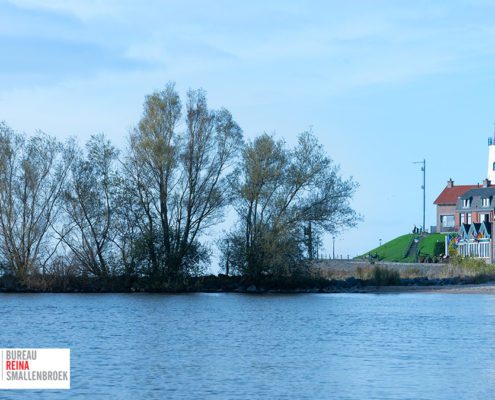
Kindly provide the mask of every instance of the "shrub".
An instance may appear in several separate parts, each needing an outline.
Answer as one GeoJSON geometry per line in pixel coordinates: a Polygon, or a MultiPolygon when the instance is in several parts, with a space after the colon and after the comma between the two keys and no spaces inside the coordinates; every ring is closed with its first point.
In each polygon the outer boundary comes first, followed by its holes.
{"type": "Polygon", "coordinates": [[[424,275],[424,273],[422,269],[416,266],[412,267],[406,267],[403,273],[404,277],[409,277],[407,278],[422,276],[424,275]]]}
{"type": "Polygon", "coordinates": [[[355,267],[354,274],[357,279],[372,280],[376,286],[389,286],[396,285],[400,284],[400,275],[398,271],[389,269],[384,267],[376,266],[373,267],[365,266],[363,267],[355,267]]]}
{"type": "Polygon", "coordinates": [[[472,257],[465,257],[461,255],[459,256],[455,256],[450,259],[450,263],[444,268],[444,272],[450,276],[458,276],[467,274],[476,276],[485,275],[491,275],[495,273],[495,265],[486,263],[483,259],[476,258],[472,257]]]}
{"type": "Polygon", "coordinates": [[[449,256],[457,256],[458,254],[458,250],[452,246],[454,245],[452,244],[450,244],[448,248],[448,252],[449,256]]]}
{"type": "Polygon", "coordinates": [[[373,279],[373,272],[374,268],[372,267],[367,266],[359,267],[361,266],[356,266],[354,270],[354,276],[358,279],[366,280],[373,279]]]}
{"type": "Polygon", "coordinates": [[[395,286],[400,284],[400,275],[398,271],[378,266],[373,267],[373,279],[376,286],[395,286]]]}
{"type": "Polygon", "coordinates": [[[434,245],[433,255],[436,257],[437,257],[444,253],[445,245],[443,242],[436,242],[434,245]]]}

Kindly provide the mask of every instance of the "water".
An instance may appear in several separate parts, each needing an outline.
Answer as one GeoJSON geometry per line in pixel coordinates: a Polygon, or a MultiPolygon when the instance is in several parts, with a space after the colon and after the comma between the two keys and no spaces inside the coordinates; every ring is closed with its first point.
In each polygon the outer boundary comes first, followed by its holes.
{"type": "Polygon", "coordinates": [[[36,391],[0,390],[0,398],[83,399],[268,399],[469,399],[492,398],[495,386],[495,297],[479,295],[417,294],[387,295],[357,294],[247,295],[233,293],[168,295],[167,294],[0,294],[0,348],[71,348],[71,390],[36,391]]]}

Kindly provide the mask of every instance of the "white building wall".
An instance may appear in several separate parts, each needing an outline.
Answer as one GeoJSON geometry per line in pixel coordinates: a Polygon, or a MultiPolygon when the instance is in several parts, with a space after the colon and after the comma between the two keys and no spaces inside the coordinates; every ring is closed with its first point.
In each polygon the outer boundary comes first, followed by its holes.
{"type": "Polygon", "coordinates": [[[495,145],[490,145],[489,148],[488,167],[488,173],[487,177],[494,185],[495,183],[495,172],[494,168],[495,158],[495,145]]]}

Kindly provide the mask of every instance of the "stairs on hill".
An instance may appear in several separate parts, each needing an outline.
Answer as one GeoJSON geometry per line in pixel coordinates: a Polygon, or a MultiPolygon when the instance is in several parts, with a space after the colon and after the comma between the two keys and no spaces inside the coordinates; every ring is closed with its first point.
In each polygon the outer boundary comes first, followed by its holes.
{"type": "Polygon", "coordinates": [[[416,253],[416,251],[418,247],[421,243],[421,240],[427,235],[423,234],[418,237],[419,239],[418,243],[417,244],[414,240],[406,256],[407,257],[414,257],[416,253]]]}
{"type": "Polygon", "coordinates": [[[406,256],[406,257],[410,257],[415,256],[415,255],[419,242],[417,243],[413,241],[413,242],[406,256]]]}

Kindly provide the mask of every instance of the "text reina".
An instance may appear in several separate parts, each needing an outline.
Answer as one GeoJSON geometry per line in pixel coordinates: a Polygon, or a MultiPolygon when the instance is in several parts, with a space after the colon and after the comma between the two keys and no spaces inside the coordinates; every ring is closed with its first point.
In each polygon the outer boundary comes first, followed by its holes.
{"type": "Polygon", "coordinates": [[[18,350],[16,351],[12,350],[6,350],[6,370],[9,371],[21,370],[25,370],[29,371],[29,360],[36,360],[37,355],[36,354],[36,350],[31,351],[27,350],[22,351],[18,350]]]}
{"type": "Polygon", "coordinates": [[[29,366],[28,361],[6,361],[6,370],[29,370],[29,366]]]}

